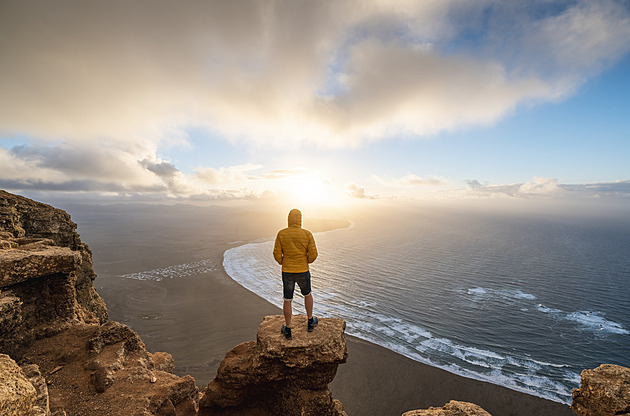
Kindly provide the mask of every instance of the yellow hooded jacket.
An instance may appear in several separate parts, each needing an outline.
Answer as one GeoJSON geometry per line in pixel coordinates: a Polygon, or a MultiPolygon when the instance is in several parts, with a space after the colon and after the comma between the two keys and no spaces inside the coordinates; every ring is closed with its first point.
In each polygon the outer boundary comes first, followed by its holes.
{"type": "Polygon", "coordinates": [[[301,228],[302,216],[300,210],[292,209],[288,216],[288,227],[279,231],[276,238],[273,253],[275,260],[282,265],[282,271],[292,273],[301,273],[309,271],[309,264],[316,259],[318,254],[313,236],[311,232],[305,229],[301,228]]]}

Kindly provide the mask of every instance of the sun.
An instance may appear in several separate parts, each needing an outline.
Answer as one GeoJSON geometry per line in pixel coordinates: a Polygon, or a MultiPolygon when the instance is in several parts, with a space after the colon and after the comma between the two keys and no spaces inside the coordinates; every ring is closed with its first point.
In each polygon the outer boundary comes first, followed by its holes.
{"type": "Polygon", "coordinates": [[[302,174],[295,175],[287,179],[284,191],[284,198],[295,205],[313,207],[329,206],[338,204],[343,196],[333,181],[326,178],[316,172],[306,172],[302,174]]]}

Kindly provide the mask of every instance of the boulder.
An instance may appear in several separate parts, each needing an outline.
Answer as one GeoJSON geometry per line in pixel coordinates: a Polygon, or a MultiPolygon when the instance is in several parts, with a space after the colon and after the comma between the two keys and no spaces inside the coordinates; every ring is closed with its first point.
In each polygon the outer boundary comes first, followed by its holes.
{"type": "Polygon", "coordinates": [[[4,416],[22,416],[31,414],[37,400],[37,392],[21,368],[8,355],[0,354],[0,414],[4,416]]]}
{"type": "Polygon", "coordinates": [[[573,399],[571,408],[578,416],[589,416],[630,415],[630,368],[609,364],[603,364],[594,369],[587,369],[581,372],[581,388],[573,390],[573,399]]]}
{"type": "Polygon", "coordinates": [[[33,416],[38,415],[46,415],[50,414],[49,403],[49,398],[46,380],[41,373],[38,365],[34,364],[26,364],[21,367],[24,373],[36,390],[36,401],[32,411],[33,416]]]}
{"type": "Polygon", "coordinates": [[[436,407],[431,407],[427,409],[407,411],[401,416],[491,416],[489,413],[476,404],[452,400],[444,406],[440,408],[436,407]]]}
{"type": "Polygon", "coordinates": [[[271,316],[265,317],[259,328],[256,341],[247,342],[239,345],[227,353],[217,372],[217,375],[203,391],[200,403],[199,415],[235,415],[239,414],[266,415],[284,414],[291,415],[345,415],[341,403],[333,399],[328,384],[334,379],[338,365],[345,362],[348,355],[345,337],[345,320],[330,318],[320,318],[319,324],[313,332],[307,332],[306,316],[294,316],[293,325],[293,340],[288,340],[279,332],[284,320],[283,316],[271,316]]]}

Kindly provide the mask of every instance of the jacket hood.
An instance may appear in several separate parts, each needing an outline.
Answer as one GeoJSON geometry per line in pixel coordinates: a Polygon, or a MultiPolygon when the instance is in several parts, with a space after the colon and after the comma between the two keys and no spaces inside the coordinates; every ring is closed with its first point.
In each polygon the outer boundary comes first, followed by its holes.
{"type": "Polygon", "coordinates": [[[293,209],[289,212],[288,217],[288,226],[296,226],[301,227],[302,221],[302,216],[301,212],[297,209],[293,209]]]}

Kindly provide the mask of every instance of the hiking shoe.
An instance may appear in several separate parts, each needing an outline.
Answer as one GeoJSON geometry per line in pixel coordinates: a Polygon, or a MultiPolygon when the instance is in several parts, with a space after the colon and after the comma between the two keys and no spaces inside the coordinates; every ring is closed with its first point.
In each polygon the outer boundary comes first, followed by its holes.
{"type": "Polygon", "coordinates": [[[288,328],[284,325],[282,325],[281,329],[281,333],[284,334],[284,335],[287,340],[291,340],[292,339],[292,335],[291,328],[288,328]]]}
{"type": "Polygon", "coordinates": [[[318,318],[316,317],[312,317],[314,318],[309,319],[307,328],[308,332],[313,332],[313,331],[315,327],[318,323],[318,318]]]}

